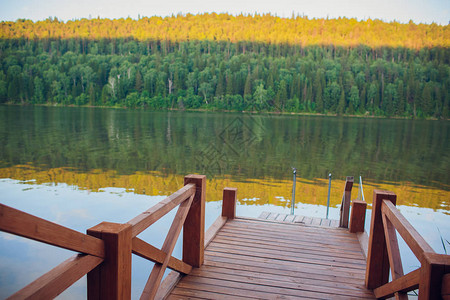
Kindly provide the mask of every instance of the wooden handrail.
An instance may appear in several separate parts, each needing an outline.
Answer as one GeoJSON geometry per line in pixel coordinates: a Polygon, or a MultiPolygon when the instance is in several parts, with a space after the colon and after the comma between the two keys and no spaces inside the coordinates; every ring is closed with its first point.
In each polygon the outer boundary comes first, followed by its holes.
{"type": "MultiPolygon", "coordinates": [[[[153,246],[138,238],[134,237],[132,241],[132,253],[141,257],[149,260],[155,263],[163,263],[165,258],[167,254],[153,246]]],[[[183,274],[189,274],[193,267],[176,258],[172,256],[169,259],[168,267],[173,270],[183,274]]]]}
{"type": "Polygon", "coordinates": [[[450,255],[436,254],[430,246],[398,210],[395,206],[396,202],[396,195],[391,192],[375,190],[372,207],[372,215],[366,271],[366,286],[374,291],[376,298],[387,298],[395,295],[396,299],[408,299],[407,292],[419,288],[419,300],[438,299],[446,292],[444,275],[450,271],[450,255]],[[419,260],[421,264],[420,268],[404,276],[397,239],[397,232],[401,235],[411,250],[419,260]],[[388,283],[389,277],[389,268],[391,272],[392,281],[388,283]]]}
{"type": "MultiPolygon", "coordinates": [[[[35,298],[54,298],[87,273],[88,289],[88,299],[131,299],[131,255],[136,254],[155,263],[141,298],[146,299],[153,299],[157,293],[164,272],[167,267],[182,274],[188,274],[193,267],[198,267],[203,264],[205,241],[204,221],[205,217],[205,195],[206,177],[202,175],[187,175],[185,179],[185,186],[146,211],[124,224],[103,222],[87,230],[87,235],[9,207],[0,203],[0,230],[81,253],[65,261],[13,295],[10,299],[35,298]],[[136,237],[140,233],[178,205],[179,207],[161,250],[136,237]],[[183,240],[183,260],[176,259],[171,255],[182,228],[184,229],[183,240]]],[[[222,214],[208,232],[208,242],[225,223],[227,219],[234,219],[236,206],[236,188],[224,188],[224,205],[222,214]]],[[[164,294],[174,285],[164,283],[164,294]]],[[[170,278],[180,278],[171,274],[170,278]]]]}
{"type": "Polygon", "coordinates": [[[146,211],[137,216],[128,222],[126,223],[132,225],[132,236],[134,237],[146,229],[165,215],[178,205],[189,197],[195,194],[196,188],[195,184],[187,184],[177,191],[163,200],[158,203],[146,211]]]}
{"type": "Polygon", "coordinates": [[[422,257],[423,253],[428,252],[435,252],[431,247],[415,229],[398,210],[391,201],[383,200],[381,209],[383,213],[392,224],[405,241],[418,260],[422,263],[422,257]]]}
{"type": "Polygon", "coordinates": [[[105,256],[104,243],[102,240],[93,237],[40,218],[2,204],[0,204],[0,230],[6,232],[24,237],[55,246],[70,250],[88,254],[103,258],[105,256]]]}
{"type": "Polygon", "coordinates": [[[83,276],[100,264],[104,259],[95,256],[78,254],[70,258],[37,279],[11,296],[7,299],[51,299],[57,296],[83,276]]]}

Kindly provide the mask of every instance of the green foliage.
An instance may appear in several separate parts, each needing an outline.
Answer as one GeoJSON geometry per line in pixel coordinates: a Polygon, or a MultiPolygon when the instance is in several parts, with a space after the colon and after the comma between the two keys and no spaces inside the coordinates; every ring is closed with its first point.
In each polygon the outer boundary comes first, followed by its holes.
{"type": "Polygon", "coordinates": [[[88,40],[72,39],[0,40],[0,102],[73,105],[98,105],[159,110],[175,108],[250,111],[311,112],[335,114],[366,114],[390,116],[449,118],[449,96],[448,87],[450,83],[449,48],[425,48],[419,51],[403,48],[384,48],[319,46],[276,45],[242,41],[238,43],[205,41],[176,42],[150,41],[140,42],[130,38],[113,40],[88,40]]]}

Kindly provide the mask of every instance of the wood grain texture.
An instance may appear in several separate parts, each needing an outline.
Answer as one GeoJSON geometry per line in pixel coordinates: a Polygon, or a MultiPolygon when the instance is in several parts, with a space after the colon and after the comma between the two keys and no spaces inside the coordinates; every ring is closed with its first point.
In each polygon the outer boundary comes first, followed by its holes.
{"type": "Polygon", "coordinates": [[[194,267],[199,267],[203,264],[204,254],[205,223],[206,175],[187,175],[184,180],[185,185],[194,184],[196,188],[194,198],[186,219],[183,228],[183,261],[188,264],[194,267]]]}
{"type": "Polygon", "coordinates": [[[422,261],[422,256],[424,252],[429,252],[433,253],[434,251],[431,247],[419,233],[415,229],[399,211],[395,207],[391,202],[387,201],[383,201],[382,208],[382,213],[386,215],[389,220],[408,245],[419,261],[422,261]]]}
{"type": "Polygon", "coordinates": [[[339,226],[344,228],[348,228],[349,218],[350,205],[351,197],[351,192],[354,178],[349,176],[346,179],[346,181],[344,189],[343,197],[340,210],[340,221],[339,226]]]}
{"type": "MultiPolygon", "coordinates": [[[[153,262],[162,264],[167,254],[161,250],[155,247],[136,237],[132,238],[132,252],[137,255],[153,262]]],[[[176,258],[172,256],[169,260],[168,265],[169,268],[183,274],[189,274],[192,268],[191,266],[176,258]]]]}
{"type": "Polygon", "coordinates": [[[184,224],[192,203],[194,196],[193,194],[189,199],[183,202],[179,207],[165,240],[161,249],[162,252],[165,253],[165,257],[161,263],[155,263],[152,270],[140,299],[154,299],[161,282],[162,278],[170,260],[171,256],[179,235],[184,224]]]}
{"type": "Polygon", "coordinates": [[[274,222],[265,220],[237,218],[233,220],[228,220],[205,250],[205,264],[199,268],[193,268],[190,274],[183,277],[169,296],[194,297],[213,299],[275,299],[279,298],[286,299],[374,299],[373,293],[364,286],[365,261],[356,236],[343,229],[320,227],[284,222],[274,222]]]}
{"type": "Polygon", "coordinates": [[[65,227],[10,207],[2,204],[0,204],[0,230],[6,232],[24,237],[66,249],[97,256],[103,258],[105,255],[104,244],[102,240],[96,238],[65,227]]]}
{"type": "Polygon", "coordinates": [[[146,211],[137,216],[128,222],[126,223],[132,225],[132,236],[135,237],[136,236],[169,212],[174,208],[193,194],[196,193],[196,188],[195,184],[190,184],[188,183],[180,189],[155,205],[146,211]]]}
{"type": "Polygon", "coordinates": [[[226,223],[228,219],[227,217],[219,216],[215,221],[208,229],[205,234],[205,238],[204,247],[206,248],[209,244],[215,237],[216,235],[225,224],[226,223]]]}
{"type": "Polygon", "coordinates": [[[78,254],[70,258],[34,281],[8,298],[9,299],[53,299],[90,271],[100,264],[104,259],[95,256],[78,254]]]}
{"type": "Polygon", "coordinates": [[[383,200],[389,200],[395,205],[397,197],[394,193],[388,191],[374,190],[373,194],[372,213],[369,240],[367,259],[366,280],[366,286],[370,289],[374,289],[388,282],[389,276],[389,264],[384,231],[383,225],[381,208],[382,206],[383,200]]]}
{"type": "Polygon", "coordinates": [[[351,215],[350,217],[349,230],[351,233],[364,232],[365,219],[366,213],[367,203],[364,201],[353,200],[352,203],[351,215]]]}
{"type": "Polygon", "coordinates": [[[222,212],[222,216],[230,219],[234,219],[236,215],[236,206],[237,192],[237,188],[233,188],[227,187],[223,189],[223,197],[222,212]]]}
{"type": "Polygon", "coordinates": [[[394,291],[400,291],[405,293],[416,289],[419,287],[420,273],[420,269],[417,269],[399,278],[379,287],[379,288],[374,289],[374,293],[377,298],[389,298],[394,296],[394,291]]]}
{"type": "Polygon", "coordinates": [[[87,230],[88,234],[103,240],[105,244],[105,257],[104,262],[88,273],[87,279],[88,283],[88,299],[131,299],[131,267],[132,245],[132,226],[128,224],[120,224],[107,222],[103,222],[87,230]]]}

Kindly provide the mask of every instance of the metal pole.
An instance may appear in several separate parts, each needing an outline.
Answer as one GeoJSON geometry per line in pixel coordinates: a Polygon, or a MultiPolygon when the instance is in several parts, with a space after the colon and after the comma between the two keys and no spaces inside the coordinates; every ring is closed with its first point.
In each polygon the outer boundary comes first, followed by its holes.
{"type": "Polygon", "coordinates": [[[292,168],[293,170],[293,185],[292,196],[291,211],[291,215],[295,214],[294,213],[295,199],[296,182],[296,175],[297,171],[296,168],[292,168]]]}
{"type": "Polygon", "coordinates": [[[329,173],[329,180],[328,193],[327,206],[326,215],[326,219],[328,219],[329,211],[330,200],[330,196],[331,180],[332,175],[333,174],[329,173]]]}

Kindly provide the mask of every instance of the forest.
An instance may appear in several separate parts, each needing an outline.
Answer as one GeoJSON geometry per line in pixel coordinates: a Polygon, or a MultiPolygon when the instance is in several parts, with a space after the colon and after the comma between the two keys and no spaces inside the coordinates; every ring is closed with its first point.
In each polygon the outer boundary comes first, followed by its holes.
{"type": "Polygon", "coordinates": [[[0,103],[26,104],[109,106],[157,110],[186,109],[305,113],[392,116],[412,118],[449,118],[450,54],[449,26],[389,23],[371,20],[358,22],[352,19],[319,20],[296,17],[286,19],[269,16],[237,16],[207,14],[157,18],[108,20],[98,19],[63,22],[53,19],[34,23],[26,20],[0,23],[0,103]]]}

